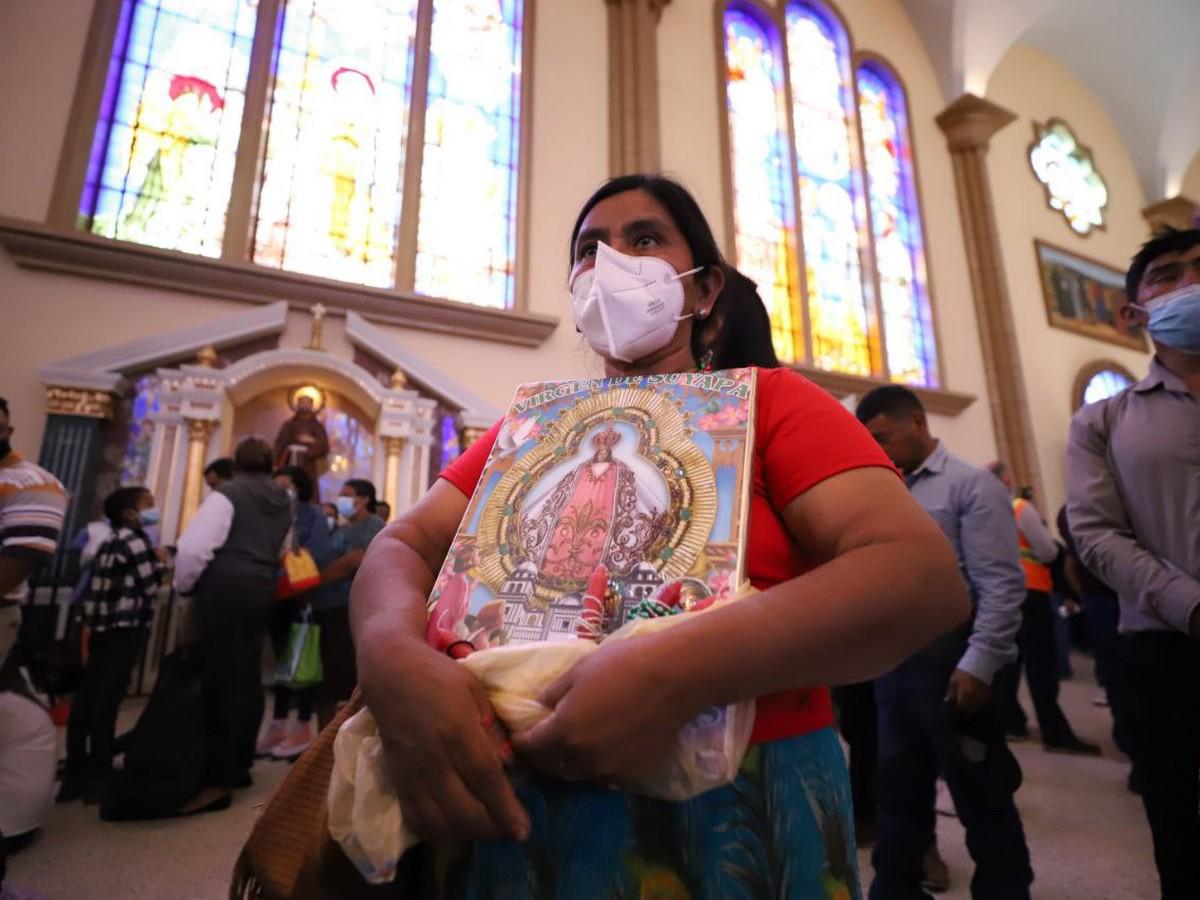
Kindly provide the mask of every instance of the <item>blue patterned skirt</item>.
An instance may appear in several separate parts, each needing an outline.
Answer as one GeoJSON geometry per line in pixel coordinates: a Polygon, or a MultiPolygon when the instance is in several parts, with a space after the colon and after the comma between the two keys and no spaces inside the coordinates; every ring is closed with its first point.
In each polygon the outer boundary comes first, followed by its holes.
{"type": "Polygon", "coordinates": [[[405,895],[463,900],[575,900],[711,898],[717,900],[784,898],[791,900],[861,900],[849,786],[843,753],[833,729],[753,746],[735,782],[684,803],[665,802],[612,790],[535,777],[517,780],[518,795],[529,812],[533,827],[529,842],[478,842],[454,852],[411,852],[403,859],[397,879],[409,885],[405,895]]]}

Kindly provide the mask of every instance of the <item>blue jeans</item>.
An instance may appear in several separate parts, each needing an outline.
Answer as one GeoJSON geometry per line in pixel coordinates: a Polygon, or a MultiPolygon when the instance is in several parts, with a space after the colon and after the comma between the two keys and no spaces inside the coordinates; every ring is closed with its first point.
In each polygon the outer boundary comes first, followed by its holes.
{"type": "Polygon", "coordinates": [[[935,784],[939,773],[945,779],[965,830],[968,849],[976,865],[970,891],[975,900],[1027,900],[1033,876],[1021,821],[1012,796],[1022,781],[1020,767],[1007,746],[993,705],[973,714],[964,714],[944,702],[948,681],[966,644],[960,635],[950,635],[876,681],[880,748],[877,827],[873,860],[876,876],[870,890],[870,900],[929,900],[921,886],[924,854],[933,841],[935,830],[935,784]]]}

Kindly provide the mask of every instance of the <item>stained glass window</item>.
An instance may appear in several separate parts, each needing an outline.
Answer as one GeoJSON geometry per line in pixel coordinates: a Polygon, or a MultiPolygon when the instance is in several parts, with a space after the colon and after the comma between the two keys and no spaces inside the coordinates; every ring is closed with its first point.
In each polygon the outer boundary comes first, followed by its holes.
{"type": "Polygon", "coordinates": [[[113,55],[79,209],[80,226],[104,236],[221,257],[228,209],[252,209],[248,247],[226,248],[224,255],[267,266],[377,287],[406,290],[483,306],[508,309],[514,305],[525,25],[523,0],[279,0],[279,16],[259,22],[259,0],[120,0],[113,55]],[[255,108],[244,110],[251,59],[271,68],[265,98],[255,91],[255,108]],[[416,247],[400,241],[401,216],[408,211],[415,221],[416,247]],[[423,109],[419,144],[407,147],[412,109],[423,109]],[[238,147],[243,126],[256,135],[262,122],[262,147],[238,147]],[[419,196],[404,197],[405,183],[420,185],[419,196]]]}
{"type": "Polygon", "coordinates": [[[792,0],[776,13],[746,0],[729,0],[723,18],[728,119],[737,265],[757,282],[771,317],[774,342],[781,359],[831,371],[936,387],[940,378],[928,291],[924,248],[904,92],[886,65],[869,60],[852,73],[853,50],[846,31],[833,9],[818,0],[792,0]]]}
{"type": "Polygon", "coordinates": [[[453,413],[446,413],[441,416],[440,423],[440,466],[443,470],[460,455],[461,451],[457,419],[453,413]]]}
{"type": "Polygon", "coordinates": [[[1124,373],[1111,369],[1104,369],[1095,373],[1087,382],[1083,392],[1083,404],[1087,405],[1111,397],[1132,385],[1133,381],[1124,373]]]}
{"type": "Polygon", "coordinates": [[[1095,168],[1090,150],[1080,144],[1067,124],[1057,119],[1044,124],[1034,123],[1035,141],[1029,150],[1030,163],[1037,178],[1045,188],[1049,205],[1053,209],[1061,211],[1071,228],[1077,233],[1087,235],[1093,227],[1103,227],[1103,211],[1107,204],[1108,196],[1106,184],[1095,168]]]}
{"type": "Polygon", "coordinates": [[[400,218],[408,114],[413,70],[416,0],[289,0],[285,5],[268,120],[268,133],[257,220],[254,259],[257,263],[385,288],[394,284],[397,228],[400,218]]]}
{"type": "Polygon", "coordinates": [[[858,67],[857,78],[865,163],[889,376],[893,381],[936,387],[940,381],[927,288],[923,238],[913,170],[906,105],[902,89],[893,75],[878,63],[868,62],[858,67]]]}
{"type": "Polygon", "coordinates": [[[785,15],[792,99],[792,123],[798,172],[800,221],[804,249],[810,326],[812,333],[812,361],[817,367],[851,374],[872,375],[872,342],[859,253],[866,214],[857,162],[854,104],[849,71],[849,49],[845,31],[832,15],[806,2],[789,4],[785,15]]]}
{"type": "Polygon", "coordinates": [[[772,33],[751,10],[732,4],[725,13],[726,102],[728,114],[734,194],[733,200],[738,268],[755,282],[770,314],[775,350],[784,361],[797,361],[805,356],[802,317],[797,314],[794,260],[794,217],[791,162],[787,144],[787,115],[781,55],[772,33]]]}
{"type": "Polygon", "coordinates": [[[417,292],[503,309],[513,304],[515,258],[523,13],[521,0],[476,0],[434,3],[421,182],[421,198],[415,282],[417,292]]]}
{"type": "Polygon", "coordinates": [[[235,160],[241,130],[244,95],[256,17],[256,0],[124,0],[79,210],[81,227],[100,235],[215,257],[221,253],[235,160]]]}
{"type": "Polygon", "coordinates": [[[328,468],[319,478],[319,496],[322,501],[330,501],[339,493],[345,481],[354,478],[370,480],[374,477],[374,446],[373,429],[366,420],[360,417],[356,408],[340,396],[328,391],[327,396],[328,406],[321,417],[327,432],[330,448],[328,459],[328,468]]]}
{"type": "Polygon", "coordinates": [[[146,375],[134,381],[134,392],[131,404],[129,428],[121,471],[121,485],[144,485],[148,475],[154,428],[154,423],[149,416],[159,411],[158,391],[159,381],[157,375],[146,375]]]}

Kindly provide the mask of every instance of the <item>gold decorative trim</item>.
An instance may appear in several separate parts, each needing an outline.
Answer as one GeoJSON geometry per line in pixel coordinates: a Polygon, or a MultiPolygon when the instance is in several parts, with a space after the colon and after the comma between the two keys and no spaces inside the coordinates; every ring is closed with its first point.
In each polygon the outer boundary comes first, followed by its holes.
{"type": "Polygon", "coordinates": [[[189,443],[193,443],[206,444],[214,431],[218,423],[214,420],[204,419],[187,418],[185,421],[188,431],[188,437],[189,443]]]}
{"type": "Polygon", "coordinates": [[[486,434],[487,429],[475,427],[465,427],[462,431],[462,444],[463,450],[468,449],[475,443],[486,434]]]}
{"type": "Polygon", "coordinates": [[[46,391],[46,410],[48,414],[68,415],[108,420],[113,417],[113,401],[110,393],[103,391],[54,386],[49,386],[46,391]]]}
{"type": "MultiPolygon", "coordinates": [[[[672,499],[667,531],[648,548],[649,561],[667,580],[687,575],[708,542],[716,515],[717,499],[714,474],[708,460],[691,439],[691,431],[675,402],[662,393],[640,387],[596,392],[564,412],[547,429],[536,448],[525,454],[504,473],[482,514],[477,535],[480,580],[497,590],[524,560],[518,557],[520,514],[529,491],[553,468],[578,453],[583,441],[598,424],[615,421],[634,425],[639,436],[638,455],[655,467],[667,486],[672,499]]],[[[541,602],[550,602],[563,591],[582,589],[583,584],[552,584],[542,579],[534,590],[541,602]]]]}
{"type": "Polygon", "coordinates": [[[399,457],[402,453],[406,442],[405,438],[397,436],[385,436],[381,438],[386,458],[390,458],[395,457],[399,457]]]}
{"type": "Polygon", "coordinates": [[[197,354],[197,365],[204,368],[215,368],[219,358],[216,349],[210,344],[201,349],[197,354]]]}

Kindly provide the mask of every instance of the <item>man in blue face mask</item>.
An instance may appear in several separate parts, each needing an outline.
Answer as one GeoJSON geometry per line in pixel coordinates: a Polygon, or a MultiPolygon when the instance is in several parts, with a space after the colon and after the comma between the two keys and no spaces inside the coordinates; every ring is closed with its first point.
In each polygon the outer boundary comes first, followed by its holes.
{"type": "Polygon", "coordinates": [[[1156,350],[1146,378],[1119,394],[1081,409],[1072,419],[1068,453],[1068,524],[1084,565],[1120,596],[1120,674],[1129,696],[1129,750],[1140,778],[1164,900],[1200,897],[1200,656],[1200,229],[1166,230],[1145,244],[1133,260],[1126,281],[1128,303],[1120,312],[1125,323],[1147,327],[1156,350]]]}

